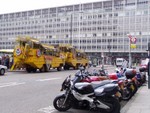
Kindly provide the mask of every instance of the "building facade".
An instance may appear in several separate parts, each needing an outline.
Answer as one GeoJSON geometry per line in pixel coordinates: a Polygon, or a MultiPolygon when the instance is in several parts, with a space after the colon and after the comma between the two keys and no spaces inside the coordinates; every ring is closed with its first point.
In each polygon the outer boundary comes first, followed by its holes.
{"type": "Polygon", "coordinates": [[[89,3],[80,4],[58,7],[47,8],[43,9],[33,10],[18,12],[4,14],[0,14],[0,48],[6,49],[10,49],[14,47],[15,43],[15,38],[19,36],[29,36],[37,38],[43,43],[50,44],[67,43],[71,44],[77,48],[79,48],[88,53],[95,63],[102,57],[104,57],[107,63],[107,59],[111,59],[112,64],[115,58],[120,57],[125,57],[128,61],[129,51],[130,53],[129,40],[127,34],[131,34],[132,36],[137,38],[136,44],[136,48],[131,50],[131,54],[134,62],[138,62],[140,58],[147,57],[147,43],[150,42],[150,0],[104,0],[104,1],[89,3]]]}

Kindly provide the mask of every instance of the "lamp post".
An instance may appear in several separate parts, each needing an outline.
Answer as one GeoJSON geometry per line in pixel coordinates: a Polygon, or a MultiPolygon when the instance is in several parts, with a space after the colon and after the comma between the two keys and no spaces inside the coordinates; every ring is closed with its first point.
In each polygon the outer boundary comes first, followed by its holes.
{"type": "Polygon", "coordinates": [[[101,67],[103,71],[104,67],[104,52],[101,53],[102,63],[102,67],[101,67]]]}
{"type": "Polygon", "coordinates": [[[72,44],[72,40],[73,42],[72,37],[72,15],[71,13],[70,22],[70,39],[69,42],[71,46],[72,44]]]}
{"type": "Polygon", "coordinates": [[[132,65],[132,61],[131,52],[131,43],[129,39],[129,67],[130,69],[132,65]]]}
{"type": "Polygon", "coordinates": [[[79,8],[79,13],[78,11],[79,15],[79,49],[81,49],[80,45],[81,47],[81,43],[80,30],[81,26],[80,25],[81,15],[82,17],[81,13],[84,13],[82,9],[82,5],[80,3],[79,8]]]}
{"type": "Polygon", "coordinates": [[[109,64],[111,64],[111,53],[110,55],[111,44],[110,46],[111,39],[108,39],[108,46],[107,46],[109,53],[108,57],[109,59],[109,64]]]}
{"type": "Polygon", "coordinates": [[[131,51],[131,40],[132,36],[129,34],[127,34],[127,35],[129,39],[129,68],[131,68],[132,64],[131,51]]]}

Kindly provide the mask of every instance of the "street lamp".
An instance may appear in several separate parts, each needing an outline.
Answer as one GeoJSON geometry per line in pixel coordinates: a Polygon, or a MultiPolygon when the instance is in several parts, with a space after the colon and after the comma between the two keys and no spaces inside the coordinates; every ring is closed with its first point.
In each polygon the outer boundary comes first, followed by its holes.
{"type": "Polygon", "coordinates": [[[70,41],[69,42],[71,46],[72,44],[72,40],[73,42],[72,37],[72,18],[73,18],[71,13],[71,17],[69,18],[71,18],[70,23],[70,41]]]}
{"type": "Polygon", "coordinates": [[[126,35],[129,37],[129,68],[131,68],[132,64],[131,49],[131,40],[132,36],[129,34],[126,35]]]}
{"type": "MultiPolygon", "coordinates": [[[[69,42],[71,46],[73,42],[73,36],[72,38],[73,30],[73,13],[71,13],[70,20],[70,35],[69,42]]],[[[81,10],[79,13],[79,37],[78,35],[79,39],[79,50],[80,48],[80,44],[81,46],[80,41],[81,40],[80,33],[80,25],[81,13],[83,13],[81,10]]]]}
{"type": "Polygon", "coordinates": [[[110,46],[111,39],[108,39],[108,46],[107,46],[109,53],[108,57],[109,59],[109,64],[111,64],[111,53],[110,55],[111,44],[110,46]]]}
{"type": "Polygon", "coordinates": [[[80,33],[81,35],[80,31],[81,27],[80,24],[81,20],[80,22],[82,15],[80,14],[84,12],[82,11],[80,11],[79,14],[79,49],[81,49],[80,45],[81,47],[81,42],[80,42],[81,40],[80,33]]]}

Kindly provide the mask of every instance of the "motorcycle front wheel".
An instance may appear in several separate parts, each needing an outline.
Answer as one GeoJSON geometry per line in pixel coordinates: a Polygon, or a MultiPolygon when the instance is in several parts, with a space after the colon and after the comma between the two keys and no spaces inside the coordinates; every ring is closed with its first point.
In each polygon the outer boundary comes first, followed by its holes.
{"type": "Polygon", "coordinates": [[[118,101],[119,100],[113,97],[106,97],[108,98],[104,98],[101,100],[102,99],[98,100],[101,101],[106,104],[106,105],[110,107],[110,109],[99,109],[100,113],[120,113],[120,107],[121,109],[120,102],[118,101]]]}
{"type": "Polygon", "coordinates": [[[64,102],[66,98],[65,95],[61,95],[59,96],[58,96],[54,99],[53,104],[53,105],[55,108],[56,109],[59,111],[66,111],[70,109],[72,107],[71,102],[71,100],[70,102],[68,98],[66,101],[67,102],[64,102]]]}

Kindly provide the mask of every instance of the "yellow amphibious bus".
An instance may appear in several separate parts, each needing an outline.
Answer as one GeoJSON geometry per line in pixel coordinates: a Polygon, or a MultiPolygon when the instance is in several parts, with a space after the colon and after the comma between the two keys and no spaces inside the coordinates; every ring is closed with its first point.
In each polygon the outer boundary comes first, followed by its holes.
{"type": "Polygon", "coordinates": [[[38,68],[41,71],[39,72],[44,72],[48,71],[52,68],[57,68],[58,71],[60,71],[64,65],[65,61],[60,55],[60,52],[52,46],[44,44],[41,44],[37,39],[29,37],[18,37],[16,41],[16,46],[15,46],[13,54],[14,60],[13,67],[12,65],[11,70],[19,69],[21,68],[25,68],[27,72],[36,72],[38,68]]]}
{"type": "Polygon", "coordinates": [[[89,61],[85,53],[85,52],[80,51],[73,47],[73,46],[65,44],[61,44],[54,46],[58,49],[59,49],[61,56],[64,57],[65,61],[64,69],[67,70],[69,70],[72,66],[74,69],[78,69],[78,68],[81,64],[85,67],[87,66],[89,61]]]}

